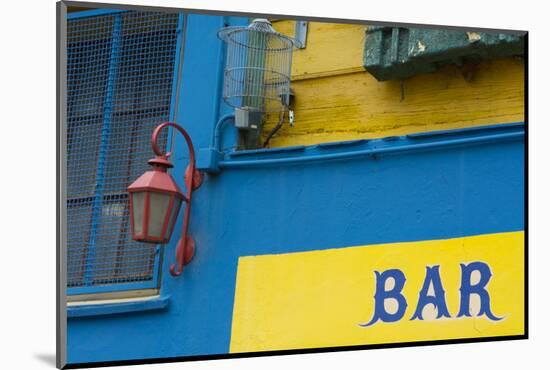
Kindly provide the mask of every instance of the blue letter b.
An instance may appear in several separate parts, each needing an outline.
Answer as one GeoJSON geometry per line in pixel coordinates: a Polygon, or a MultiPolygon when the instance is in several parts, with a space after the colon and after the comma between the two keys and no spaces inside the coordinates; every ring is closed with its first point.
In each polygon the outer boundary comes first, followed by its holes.
{"type": "Polygon", "coordinates": [[[374,296],[375,302],[375,307],[373,317],[367,324],[358,324],[364,327],[369,326],[380,320],[383,322],[394,322],[400,320],[404,315],[407,307],[407,303],[405,297],[401,293],[406,280],[405,276],[401,270],[396,269],[385,270],[382,274],[375,270],[376,282],[376,291],[374,296]],[[386,299],[394,299],[397,303],[397,309],[395,313],[388,313],[385,308],[384,303],[386,299]],[[393,278],[395,284],[394,284],[393,288],[387,291],[385,290],[386,282],[389,278],[393,278]]]}

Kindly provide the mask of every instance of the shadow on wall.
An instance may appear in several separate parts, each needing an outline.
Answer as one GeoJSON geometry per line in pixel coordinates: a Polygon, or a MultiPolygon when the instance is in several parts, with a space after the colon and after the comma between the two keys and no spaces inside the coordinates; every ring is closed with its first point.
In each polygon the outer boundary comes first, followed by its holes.
{"type": "Polygon", "coordinates": [[[45,364],[50,366],[55,367],[56,365],[56,357],[54,353],[41,353],[39,354],[34,354],[34,357],[45,364]]]}

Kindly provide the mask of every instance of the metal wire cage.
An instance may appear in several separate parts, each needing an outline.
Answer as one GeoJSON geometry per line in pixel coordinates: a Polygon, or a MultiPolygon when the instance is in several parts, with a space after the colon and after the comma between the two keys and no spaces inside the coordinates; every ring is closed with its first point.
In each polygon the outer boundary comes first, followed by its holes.
{"type": "Polygon", "coordinates": [[[226,27],[218,32],[218,37],[227,44],[227,56],[224,74],[223,96],[226,103],[233,107],[252,112],[280,112],[288,109],[289,102],[292,50],[295,43],[293,39],[275,31],[268,19],[255,19],[248,27],[226,27]]]}

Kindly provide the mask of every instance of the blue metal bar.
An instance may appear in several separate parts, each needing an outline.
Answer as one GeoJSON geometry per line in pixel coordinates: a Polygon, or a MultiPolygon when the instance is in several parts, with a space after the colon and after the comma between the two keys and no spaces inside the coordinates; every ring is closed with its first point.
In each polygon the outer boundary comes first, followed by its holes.
{"type": "MultiPolygon", "coordinates": [[[[135,290],[150,289],[154,289],[159,288],[155,281],[151,280],[146,281],[137,281],[122,283],[114,283],[102,285],[97,285],[83,286],[73,287],[67,288],[67,295],[92,294],[102,292],[111,292],[124,291],[135,290]]],[[[154,267],[157,272],[158,264],[154,267]]]]}
{"type": "MultiPolygon", "coordinates": [[[[185,28],[186,26],[184,13],[180,13],[178,17],[178,25],[176,31],[177,36],[175,49],[174,70],[172,82],[172,87],[169,118],[170,121],[175,121],[177,116],[177,110],[179,98],[179,86],[181,78],[183,60],[183,52],[185,36],[185,28]]],[[[161,278],[161,270],[162,246],[158,245],[157,244],[155,253],[156,253],[154,265],[153,278],[154,287],[159,287],[159,281],[161,278]]],[[[170,151],[175,152],[173,147],[175,130],[171,127],[168,128],[167,136],[166,151],[170,151]]]]}
{"type": "MultiPolygon", "coordinates": [[[[454,139],[450,131],[442,135],[445,139],[438,138],[428,142],[418,142],[422,139],[417,136],[412,140],[406,137],[398,137],[390,141],[381,139],[364,142],[371,145],[369,148],[358,150],[348,150],[334,153],[324,154],[320,154],[317,146],[307,148],[304,152],[311,151],[300,156],[296,156],[281,158],[244,160],[226,160],[219,162],[219,166],[224,168],[255,167],[274,165],[288,165],[312,162],[339,160],[355,158],[366,156],[372,156],[390,154],[396,154],[405,152],[440,149],[452,146],[479,144],[512,140],[516,140],[524,138],[524,130],[516,127],[506,128],[515,132],[508,132],[492,133],[486,130],[472,134],[470,131],[470,137],[464,137],[464,130],[454,130],[454,139]],[[381,146],[374,146],[377,142],[381,146]]],[[[498,131],[499,127],[495,127],[493,131],[498,131]]]]}
{"type": "Polygon", "coordinates": [[[139,300],[127,302],[123,302],[103,304],[75,305],[69,305],[67,308],[67,317],[72,318],[79,317],[100,316],[109,315],[132,312],[137,312],[166,309],[170,301],[170,296],[161,296],[143,300],[139,300]]]}
{"type": "Polygon", "coordinates": [[[107,15],[111,15],[124,12],[128,12],[130,10],[110,9],[95,9],[91,10],[88,10],[84,11],[74,12],[67,14],[67,19],[70,20],[89,17],[107,15]]]}
{"type": "MultiPolygon", "coordinates": [[[[182,48],[185,32],[184,14],[183,13],[178,16],[178,25],[176,31],[177,35],[176,46],[175,50],[176,54],[174,62],[174,74],[172,82],[172,90],[170,104],[170,121],[175,121],[177,116],[177,103],[179,99],[179,82],[181,79],[181,70],[183,53],[182,48]]],[[[166,150],[172,150],[174,130],[170,126],[168,129],[167,146],[166,150]]]]}
{"type": "MultiPolygon", "coordinates": [[[[161,245],[156,245],[155,252],[155,256],[154,260],[152,277],[153,277],[152,281],[152,285],[154,288],[158,288],[160,284],[159,285],[161,277],[160,274],[161,259],[163,256],[163,250],[161,245]]],[[[144,284],[140,282],[139,286],[144,286],[144,284]]]]}
{"type": "Polygon", "coordinates": [[[86,285],[90,284],[93,279],[93,269],[95,257],[95,249],[97,233],[100,226],[103,200],[104,173],[106,169],[107,151],[110,129],[113,113],[113,102],[115,85],[119,66],[120,52],[120,48],[122,33],[122,18],[120,14],[115,17],[112,34],[108,76],[106,91],[104,102],[104,114],[99,153],[94,200],[92,211],[90,234],[87,252],[87,262],[85,267],[84,280],[86,285]]]}
{"type": "MultiPolygon", "coordinates": [[[[185,33],[185,15],[181,12],[178,17],[178,23],[176,31],[177,37],[176,42],[174,63],[172,85],[172,89],[170,101],[169,121],[175,121],[177,116],[177,108],[179,97],[179,83],[181,79],[181,68],[182,64],[185,33]]],[[[155,287],[159,287],[160,273],[160,267],[162,255],[161,246],[157,244],[155,254],[156,254],[155,258],[153,274],[153,283],[155,287]]],[[[166,151],[171,151],[175,154],[173,146],[174,142],[174,137],[175,132],[170,126],[168,129],[167,136],[166,151]]]]}
{"type": "MultiPolygon", "coordinates": [[[[222,40],[218,40],[218,67],[216,85],[216,94],[217,94],[214,107],[214,113],[215,111],[214,120],[214,124],[220,123],[219,122],[218,118],[220,114],[220,103],[222,99],[222,85],[224,70],[224,66],[225,62],[224,57],[224,43],[222,40]]],[[[220,29],[227,26],[227,17],[221,17],[221,22],[220,29]]]]}

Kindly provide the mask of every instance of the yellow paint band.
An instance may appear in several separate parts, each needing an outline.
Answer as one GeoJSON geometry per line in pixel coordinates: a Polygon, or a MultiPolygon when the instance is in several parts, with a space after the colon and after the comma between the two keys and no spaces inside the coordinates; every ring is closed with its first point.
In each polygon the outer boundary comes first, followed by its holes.
{"type": "MultiPolygon", "coordinates": [[[[440,130],[451,130],[471,127],[524,121],[524,93],[525,66],[523,60],[515,58],[498,59],[482,62],[475,69],[470,78],[465,78],[464,71],[455,66],[448,65],[433,73],[421,74],[410,78],[403,82],[397,80],[379,82],[363,68],[366,25],[341,24],[310,21],[306,48],[294,50],[292,66],[292,87],[295,93],[294,126],[284,124],[270,142],[270,147],[283,147],[360,139],[369,139],[440,130]]],[[[276,21],[274,25],[275,29],[294,38],[295,21],[276,21]]],[[[279,118],[279,113],[267,116],[262,133],[264,139],[277,123],[279,118]]]]}
{"type": "MultiPolygon", "coordinates": [[[[239,258],[234,306],[230,352],[243,352],[327,347],[513,335],[524,334],[524,235],[521,231],[450,239],[351,247],[275,255],[249,256],[239,258]],[[405,314],[396,322],[378,322],[366,327],[360,326],[373,318],[375,303],[376,271],[381,272],[395,268],[403,272],[407,280],[401,292],[407,303],[405,314]],[[457,317],[460,308],[461,264],[466,265],[480,261],[490,267],[491,275],[485,289],[489,295],[492,313],[502,319],[495,322],[485,315],[476,316],[480,308],[480,297],[476,293],[470,296],[469,307],[472,317],[457,317]],[[422,320],[412,320],[425,279],[427,267],[438,265],[447,308],[451,317],[436,318],[437,310],[431,305],[425,305],[422,320]]],[[[396,309],[396,300],[387,299],[384,306],[389,312],[396,309]]],[[[479,282],[480,277],[473,273],[468,284],[474,285],[479,282]]],[[[433,283],[428,294],[434,295],[433,283]]],[[[391,281],[384,289],[391,290],[391,281]]]]}

